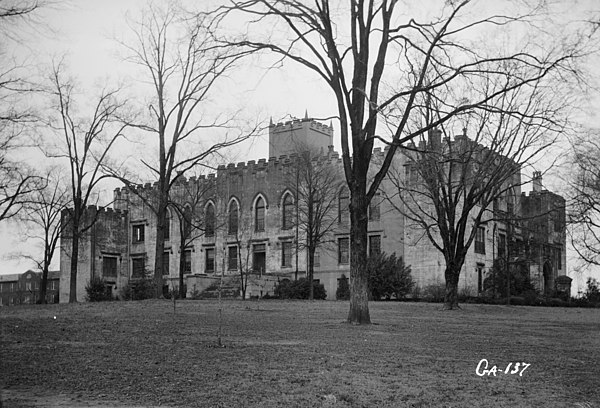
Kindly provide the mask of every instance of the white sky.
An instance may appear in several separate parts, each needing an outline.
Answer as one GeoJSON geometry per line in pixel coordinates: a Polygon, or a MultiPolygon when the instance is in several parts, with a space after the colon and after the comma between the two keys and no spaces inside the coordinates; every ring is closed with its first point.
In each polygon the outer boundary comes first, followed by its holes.
{"type": "MultiPolygon", "coordinates": [[[[26,59],[33,72],[43,73],[51,63],[52,59],[66,54],[70,73],[76,76],[87,93],[97,90],[101,85],[120,82],[134,88],[137,80],[131,76],[132,65],[122,60],[122,49],[114,38],[125,38],[128,31],[125,14],[136,15],[146,0],[73,0],[59,3],[41,10],[37,17],[38,24],[22,27],[20,44],[13,44],[14,48],[7,50],[7,54],[16,54],[22,59],[26,59]]],[[[253,66],[257,62],[249,60],[239,74],[230,79],[218,104],[234,109],[243,107],[248,114],[266,121],[272,116],[275,120],[290,116],[303,117],[306,108],[312,117],[327,117],[335,113],[334,101],[317,77],[308,75],[304,70],[285,68],[264,73],[260,68],[253,66]]],[[[240,149],[239,155],[232,157],[233,161],[257,160],[268,155],[267,138],[263,137],[240,149]]],[[[25,246],[17,238],[15,225],[3,223],[0,227],[0,240],[3,244],[0,253],[6,254],[25,246]]],[[[570,11],[584,17],[600,10],[600,2],[594,0],[558,2],[570,11]]],[[[0,259],[0,273],[22,272],[32,265],[0,259]]],[[[599,127],[595,113],[596,109],[592,109],[584,119],[586,126],[599,127]]],[[[557,178],[545,180],[549,188],[560,192],[561,182],[557,178]]],[[[336,127],[334,141],[336,149],[340,151],[338,138],[339,132],[336,127]]],[[[580,285],[586,280],[582,278],[573,284],[580,285]]],[[[107,187],[108,194],[112,187],[107,187]]]]}

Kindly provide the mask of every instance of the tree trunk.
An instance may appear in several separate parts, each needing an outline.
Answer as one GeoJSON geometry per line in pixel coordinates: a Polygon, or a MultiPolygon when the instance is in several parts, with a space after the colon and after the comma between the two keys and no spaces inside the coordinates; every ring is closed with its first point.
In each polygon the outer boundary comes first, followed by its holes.
{"type": "Polygon", "coordinates": [[[183,245],[181,247],[179,261],[179,286],[178,290],[179,292],[179,296],[182,300],[186,295],[184,287],[184,282],[185,260],[185,249],[183,245]]]}
{"type": "Polygon", "coordinates": [[[157,214],[156,240],[155,245],[154,279],[156,288],[155,293],[155,298],[163,298],[163,279],[162,272],[164,253],[164,237],[166,218],[166,205],[161,203],[159,206],[157,214]]]}
{"type": "Polygon", "coordinates": [[[451,310],[459,308],[458,301],[458,286],[460,271],[461,268],[453,265],[448,265],[445,271],[446,291],[444,302],[444,310],[451,310]]]}
{"type": "Polygon", "coordinates": [[[46,304],[47,283],[48,277],[48,270],[49,266],[47,261],[44,261],[44,263],[42,273],[42,277],[40,285],[39,297],[38,302],[40,304],[46,304]]]}
{"type": "Polygon", "coordinates": [[[309,292],[308,299],[313,301],[314,297],[314,288],[313,284],[314,276],[314,260],[315,248],[313,247],[309,247],[308,250],[308,257],[307,274],[307,278],[309,285],[309,292]]]}
{"type": "MultiPolygon", "coordinates": [[[[78,215],[74,213],[71,220],[72,228],[72,247],[71,251],[70,274],[69,299],[69,303],[77,303],[77,281],[78,263],[79,241],[79,232],[78,234],[79,224],[78,215]]],[[[75,208],[73,212],[77,211],[75,208]]]]}
{"type": "Polygon", "coordinates": [[[371,324],[368,302],[368,279],[366,263],[367,257],[367,239],[368,223],[366,207],[365,203],[366,199],[364,191],[353,192],[351,194],[351,204],[350,209],[351,221],[350,244],[350,308],[347,322],[353,324],[371,324]]]}

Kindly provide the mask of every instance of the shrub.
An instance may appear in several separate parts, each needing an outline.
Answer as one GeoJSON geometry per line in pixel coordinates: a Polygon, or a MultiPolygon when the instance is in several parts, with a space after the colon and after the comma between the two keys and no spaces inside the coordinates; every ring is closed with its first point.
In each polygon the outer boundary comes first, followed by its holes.
{"type": "Polygon", "coordinates": [[[144,277],[138,279],[132,280],[122,289],[121,293],[121,297],[125,300],[141,300],[150,299],[155,297],[155,281],[151,278],[149,273],[146,273],[144,277]]]}
{"type": "Polygon", "coordinates": [[[598,281],[594,278],[588,277],[586,284],[586,291],[584,296],[587,301],[591,303],[595,303],[600,302],[600,289],[598,281]]]}
{"type": "MultiPolygon", "coordinates": [[[[510,296],[521,296],[527,293],[535,292],[535,288],[531,282],[529,275],[529,271],[526,263],[523,261],[515,264],[511,264],[510,269],[510,296]]],[[[502,260],[495,260],[489,275],[484,279],[484,290],[488,293],[495,293],[502,297],[507,297],[507,274],[505,264],[502,260]]]]}
{"type": "Polygon", "coordinates": [[[405,266],[402,257],[397,258],[395,253],[389,256],[384,253],[375,256],[369,257],[367,261],[368,281],[369,290],[371,299],[375,300],[379,300],[383,298],[388,299],[394,298],[399,299],[404,298],[412,289],[414,285],[411,274],[410,266],[405,266]]]}
{"type": "Polygon", "coordinates": [[[90,302],[108,301],[112,300],[112,296],[109,290],[107,290],[107,285],[105,280],[99,277],[95,277],[85,286],[86,296],[86,300],[90,302]]]}
{"type": "Polygon", "coordinates": [[[349,300],[350,298],[350,291],[348,279],[343,273],[342,275],[338,280],[338,285],[336,293],[336,299],[339,300],[349,300]]]}
{"type": "Polygon", "coordinates": [[[423,290],[423,298],[431,302],[443,302],[445,297],[446,287],[445,283],[434,283],[426,286],[423,290]]]}
{"type": "MultiPolygon", "coordinates": [[[[308,299],[309,295],[309,283],[306,278],[302,278],[295,281],[290,281],[289,279],[285,279],[279,282],[274,291],[276,297],[283,299],[308,299]]],[[[326,293],[324,285],[313,281],[313,293],[314,299],[326,299],[326,293]]]]}

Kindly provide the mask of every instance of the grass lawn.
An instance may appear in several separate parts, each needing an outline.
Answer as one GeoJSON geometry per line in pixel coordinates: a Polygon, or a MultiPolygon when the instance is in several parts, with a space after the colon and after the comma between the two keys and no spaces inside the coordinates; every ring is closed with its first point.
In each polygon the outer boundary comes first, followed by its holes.
{"type": "Polygon", "coordinates": [[[316,301],[225,301],[223,316],[223,348],[216,347],[218,327],[218,305],[216,301],[180,301],[175,315],[171,301],[153,301],[12,307],[1,308],[1,364],[3,408],[35,406],[52,407],[167,406],[180,407],[581,407],[600,407],[600,309],[548,308],[464,304],[460,311],[442,311],[438,304],[381,302],[370,304],[373,326],[352,326],[344,323],[348,309],[348,302],[316,301]],[[498,370],[496,375],[477,376],[476,369],[482,358],[498,370]],[[509,373],[517,362],[522,375],[509,373]],[[523,372],[522,363],[530,364],[523,372]]]}

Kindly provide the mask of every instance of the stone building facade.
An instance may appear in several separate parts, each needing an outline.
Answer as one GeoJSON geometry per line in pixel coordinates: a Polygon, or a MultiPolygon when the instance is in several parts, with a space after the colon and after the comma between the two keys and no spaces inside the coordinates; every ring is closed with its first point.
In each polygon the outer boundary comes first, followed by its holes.
{"type": "MultiPolygon", "coordinates": [[[[299,245],[305,239],[297,228],[285,222],[294,210],[295,199],[292,193],[297,146],[311,146],[324,154],[325,159],[338,168],[340,179],[344,176],[341,159],[332,146],[333,128],[306,117],[269,126],[270,158],[219,166],[214,174],[186,179],[181,178],[171,192],[173,203],[169,209],[163,266],[164,279],[170,289],[179,287],[180,261],[184,268],[187,293],[200,292],[215,282],[222,273],[232,280],[239,276],[239,266],[243,264],[253,277],[249,282],[247,296],[270,295],[279,280],[306,276],[306,251],[299,245]]],[[[98,220],[81,241],[77,289],[79,301],[84,300],[86,283],[94,276],[103,277],[115,295],[128,283],[153,270],[156,227],[156,217],[148,204],[154,193],[155,185],[145,184],[132,189],[122,188],[115,190],[113,208],[98,209],[90,206],[88,212],[98,220]]],[[[443,258],[427,240],[416,240],[410,228],[405,228],[405,220],[384,197],[394,197],[385,193],[394,187],[385,179],[369,210],[369,253],[394,253],[411,266],[416,283],[420,286],[443,282],[444,270],[443,258]]],[[[340,278],[349,276],[349,217],[347,211],[349,196],[346,188],[341,188],[337,193],[336,222],[316,254],[314,278],[324,285],[329,299],[334,299],[340,278]]],[[[471,288],[474,294],[481,290],[481,281],[493,263],[502,225],[494,231],[488,226],[482,238],[488,250],[481,253],[480,246],[471,248],[461,275],[460,286],[471,288]]],[[[70,240],[65,236],[61,241],[61,301],[67,301],[69,286],[69,256],[70,240]]],[[[384,151],[374,149],[373,168],[384,159],[384,151]]],[[[407,158],[399,151],[393,165],[401,169],[407,158]]],[[[564,269],[557,268],[548,273],[553,274],[564,269]]]]}

